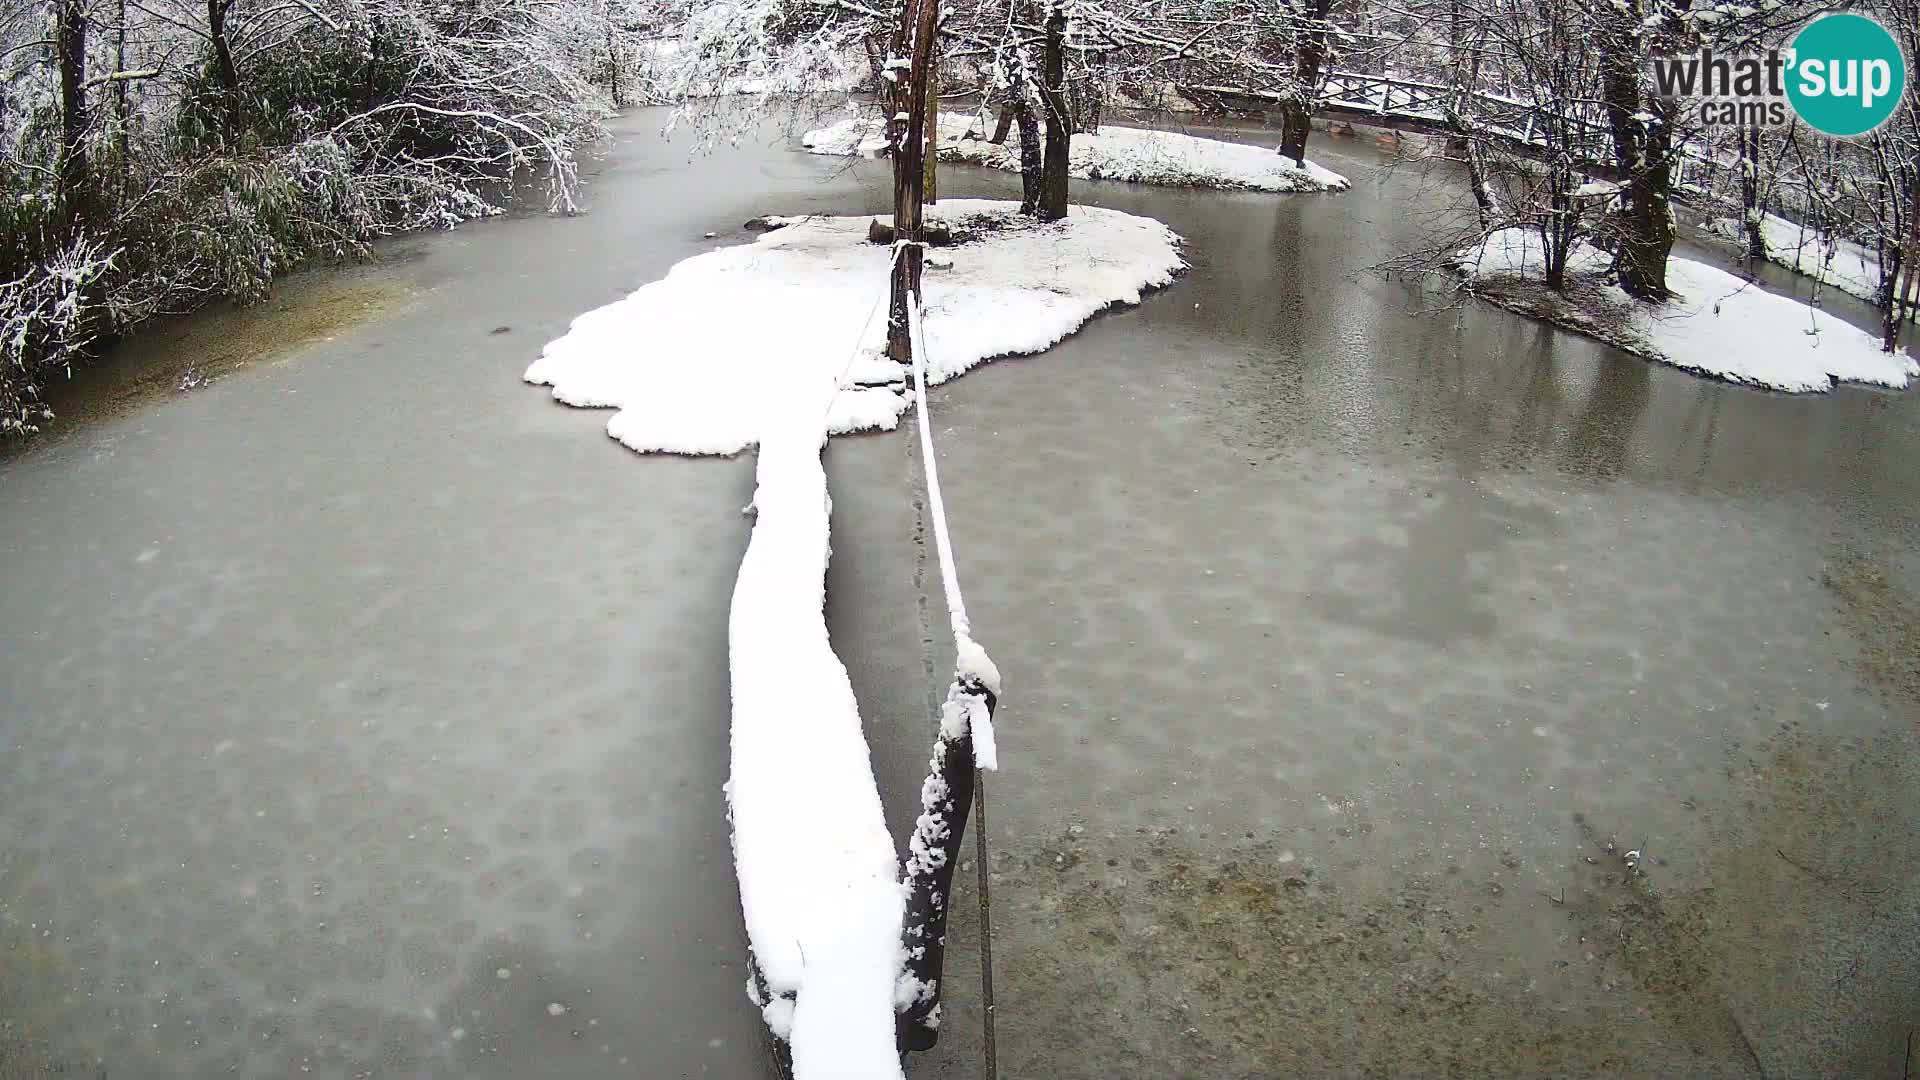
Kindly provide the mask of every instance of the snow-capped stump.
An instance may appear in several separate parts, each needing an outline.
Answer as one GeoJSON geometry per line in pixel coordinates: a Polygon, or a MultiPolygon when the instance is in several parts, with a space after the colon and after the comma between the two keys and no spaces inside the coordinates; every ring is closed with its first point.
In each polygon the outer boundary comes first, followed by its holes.
{"type": "MultiPolygon", "coordinates": [[[[883,356],[889,246],[869,242],[870,215],[758,218],[770,227],[750,243],[725,247],[689,258],[624,299],[582,315],[524,373],[528,382],[551,384],[555,398],[571,405],[619,409],[607,424],[608,434],[641,452],[730,455],[759,442],[768,425],[837,384],[824,420],[830,433],[893,428],[909,404],[896,364],[883,356]]],[[[1140,303],[1143,291],[1167,285],[1184,266],[1177,235],[1157,221],[1106,208],[1073,206],[1065,220],[1046,224],[1020,215],[1016,203],[950,199],[927,209],[928,218],[956,241],[940,250],[953,263],[925,281],[930,377],[936,385],[994,357],[1041,352],[1108,307],[1140,303]]]]}
{"type": "MultiPolygon", "coordinates": [[[[1231,190],[1278,192],[1344,191],[1351,185],[1346,177],[1308,161],[1302,169],[1273,149],[1198,137],[1176,132],[1105,125],[1098,132],[1074,134],[1069,149],[1070,174],[1077,178],[1231,190]]],[[[974,116],[942,113],[939,119],[939,160],[1019,172],[1019,147],[1014,139],[998,145],[979,138],[974,116]]],[[[887,144],[884,123],[875,117],[850,117],[802,136],[802,146],[810,153],[833,156],[878,156],[887,144]]]]}
{"type": "Polygon", "coordinates": [[[1605,278],[1613,259],[1607,252],[1579,241],[1567,256],[1567,290],[1554,291],[1544,287],[1545,251],[1542,235],[1533,229],[1505,228],[1453,254],[1453,264],[1474,292],[1503,306],[1568,327],[1645,358],[1726,381],[1784,392],[1827,392],[1839,381],[1903,389],[1920,374],[1920,366],[1909,352],[1884,353],[1876,336],[1794,298],[1774,294],[1719,268],[1674,255],[1667,262],[1667,281],[1674,298],[1656,306],[1635,300],[1605,278]]]}

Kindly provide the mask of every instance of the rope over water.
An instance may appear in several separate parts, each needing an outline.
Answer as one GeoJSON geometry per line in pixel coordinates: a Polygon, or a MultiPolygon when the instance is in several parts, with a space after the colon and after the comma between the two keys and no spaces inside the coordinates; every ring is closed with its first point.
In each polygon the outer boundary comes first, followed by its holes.
{"type": "Polygon", "coordinates": [[[997,673],[986,653],[973,641],[958,578],[934,450],[927,375],[927,349],[919,293],[909,293],[907,305],[912,358],[912,370],[925,481],[946,602],[956,651],[955,681],[949,692],[950,709],[957,698],[973,698],[978,707],[966,709],[977,765],[973,772],[976,863],[980,910],[980,957],[982,988],[983,1052],[986,1078],[998,1080],[992,963],[992,939],[984,772],[998,765],[991,710],[1000,688],[997,673]]]}

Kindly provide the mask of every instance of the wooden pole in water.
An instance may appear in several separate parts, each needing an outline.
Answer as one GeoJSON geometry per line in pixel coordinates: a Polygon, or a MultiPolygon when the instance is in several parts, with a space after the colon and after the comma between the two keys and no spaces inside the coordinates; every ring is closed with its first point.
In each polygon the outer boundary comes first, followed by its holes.
{"type": "MultiPolygon", "coordinates": [[[[907,892],[903,925],[903,943],[907,955],[905,970],[920,990],[896,1016],[896,1038],[901,1054],[932,1049],[939,1033],[937,1012],[943,992],[945,947],[953,877],[963,852],[962,842],[974,800],[978,772],[971,724],[955,737],[943,733],[936,738],[905,874],[907,892]]],[[[983,702],[990,718],[998,699],[978,682],[957,678],[949,692],[949,699],[970,697],[983,702]]]]}

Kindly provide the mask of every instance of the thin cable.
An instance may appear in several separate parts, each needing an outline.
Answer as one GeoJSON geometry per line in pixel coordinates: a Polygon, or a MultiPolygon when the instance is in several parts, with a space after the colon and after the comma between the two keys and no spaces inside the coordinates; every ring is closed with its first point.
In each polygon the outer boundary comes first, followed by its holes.
{"type": "MultiPolygon", "coordinates": [[[[908,293],[907,306],[919,429],[930,511],[956,648],[957,664],[969,645],[978,650],[970,635],[970,628],[957,578],[932,440],[926,369],[927,349],[918,293],[908,293]]],[[[980,955],[983,1007],[983,1048],[987,1080],[998,1080],[995,1008],[992,969],[992,934],[984,770],[977,767],[974,772],[974,804],[977,877],[981,918],[980,955]]],[[[993,739],[990,719],[986,738],[993,739]]]]}
{"type": "Polygon", "coordinates": [[[975,800],[976,860],[981,929],[980,949],[983,1002],[983,1037],[986,1077],[990,1080],[998,1080],[995,1006],[992,963],[992,924],[990,906],[987,839],[986,796],[983,771],[975,769],[975,800]]]}
{"type": "Polygon", "coordinates": [[[913,370],[917,402],[920,415],[920,439],[931,514],[934,524],[936,545],[952,630],[957,642],[971,642],[970,627],[958,581],[934,454],[927,398],[926,349],[918,293],[909,293],[907,300],[909,326],[913,341],[913,370]]]}

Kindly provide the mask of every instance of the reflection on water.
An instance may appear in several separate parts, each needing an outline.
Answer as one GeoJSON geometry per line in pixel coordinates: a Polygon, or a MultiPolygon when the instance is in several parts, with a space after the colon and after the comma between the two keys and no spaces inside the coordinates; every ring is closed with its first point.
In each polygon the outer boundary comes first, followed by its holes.
{"type": "MultiPolygon", "coordinates": [[[[1378,157],[1349,142],[1329,140],[1324,151],[1357,181],[1346,195],[1261,201],[1218,196],[1203,203],[1130,191],[1100,194],[1106,204],[1161,216],[1187,237],[1195,253],[1193,272],[1179,290],[1182,302],[1144,313],[1154,323],[1178,319],[1199,340],[1245,357],[1236,378],[1217,397],[1222,430],[1272,448],[1333,440],[1356,451],[1440,453],[1471,469],[1547,465],[1597,479],[1628,476],[1661,482],[1866,494],[1888,505],[1914,503],[1920,479],[1894,463],[1920,457],[1920,396],[1846,386],[1821,397],[1777,395],[1717,383],[1635,359],[1584,338],[1383,276],[1376,269],[1393,255],[1430,242],[1447,194],[1408,164],[1387,172],[1378,157]]],[[[1874,321],[1866,306],[1829,293],[1827,307],[1863,325],[1874,321]]],[[[1801,286],[1768,273],[1764,282],[1801,286]]]]}
{"type": "Polygon", "coordinates": [[[1516,539],[1551,540],[1557,526],[1546,508],[1519,504],[1467,479],[1455,479],[1423,490],[1405,489],[1393,492],[1386,501],[1385,520],[1377,527],[1386,538],[1358,537],[1343,547],[1333,560],[1317,569],[1327,585],[1313,594],[1314,604],[1325,616],[1354,627],[1441,647],[1462,638],[1486,638],[1494,632],[1497,617],[1489,601],[1492,581],[1500,572],[1502,545],[1516,539]],[[1354,588],[1355,578],[1365,580],[1365,588],[1354,588]]]}
{"type": "Polygon", "coordinates": [[[1847,388],[1825,397],[1784,397],[1702,380],[1502,311],[1380,276],[1374,266],[1429,237],[1438,194],[1355,144],[1327,141],[1315,156],[1357,181],[1347,195],[1264,199],[1082,185],[1085,198],[1161,218],[1189,240],[1193,270],[1142,308],[1100,321],[1038,360],[991,366],[943,390],[943,474],[949,505],[994,507],[987,520],[955,522],[958,549],[996,553],[969,581],[969,610],[1008,661],[1000,731],[1018,781],[998,784],[996,914],[1001,1059],[1014,1075],[1755,1075],[1863,1074],[1896,1057],[1914,1008],[1920,957],[1897,922],[1920,913],[1912,849],[1920,817],[1907,780],[1920,755],[1913,701],[1889,696],[1885,661],[1918,588],[1920,395],[1847,388]],[[1831,857],[1820,869],[1848,891],[1871,879],[1880,907],[1864,912],[1815,895],[1773,851],[1782,835],[1831,857]],[[1882,576],[1827,573],[1834,551],[1858,548],[1882,576]],[[1884,874],[1874,835],[1898,837],[1901,869],[1884,874]],[[1833,984],[1850,970],[1878,972],[1844,995],[1833,984]],[[1655,851],[1631,877],[1623,852],[1655,851]]]}

